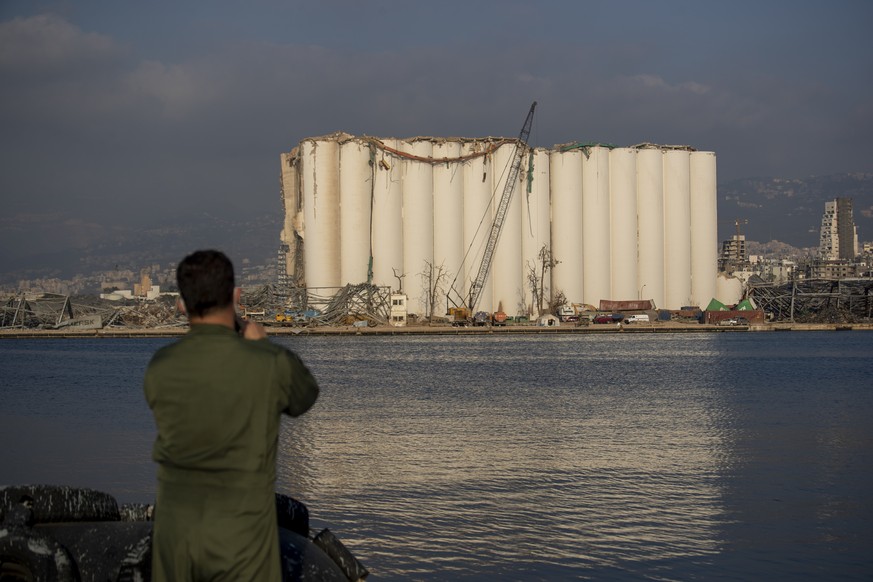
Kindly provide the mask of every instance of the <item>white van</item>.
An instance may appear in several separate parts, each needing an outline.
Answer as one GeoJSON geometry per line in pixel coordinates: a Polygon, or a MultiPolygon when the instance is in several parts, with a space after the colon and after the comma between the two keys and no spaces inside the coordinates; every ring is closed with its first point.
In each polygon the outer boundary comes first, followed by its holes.
{"type": "Polygon", "coordinates": [[[623,321],[625,324],[636,323],[649,323],[650,319],[648,314],[634,314],[636,315],[631,315],[623,321]]]}

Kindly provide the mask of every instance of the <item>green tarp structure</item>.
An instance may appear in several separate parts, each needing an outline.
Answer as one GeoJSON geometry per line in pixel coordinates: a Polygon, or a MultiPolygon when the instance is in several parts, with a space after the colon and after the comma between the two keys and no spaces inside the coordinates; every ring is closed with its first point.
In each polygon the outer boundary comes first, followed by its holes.
{"type": "Polygon", "coordinates": [[[721,302],[714,298],[710,302],[705,311],[728,311],[729,309],[721,302]]]}
{"type": "Polygon", "coordinates": [[[714,298],[713,298],[708,305],[705,311],[753,311],[756,309],[750,299],[745,299],[739,302],[735,307],[731,308],[714,298]]]}

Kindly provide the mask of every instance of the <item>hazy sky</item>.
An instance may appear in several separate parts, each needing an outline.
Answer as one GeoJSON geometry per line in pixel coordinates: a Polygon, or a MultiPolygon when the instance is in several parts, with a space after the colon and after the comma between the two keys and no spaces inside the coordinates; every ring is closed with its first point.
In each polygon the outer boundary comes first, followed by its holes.
{"type": "Polygon", "coordinates": [[[552,1],[480,0],[427,2],[330,0],[175,1],[0,0],[0,199],[5,217],[51,212],[123,225],[151,223],[203,211],[223,216],[251,216],[279,210],[279,156],[304,138],[338,131],[379,136],[517,136],[532,100],[539,101],[530,142],[541,147],[578,140],[630,145],[645,142],[684,144],[718,153],[719,180],[757,176],[799,177],[842,172],[873,172],[873,2],[829,0],[748,1],[552,1]]]}

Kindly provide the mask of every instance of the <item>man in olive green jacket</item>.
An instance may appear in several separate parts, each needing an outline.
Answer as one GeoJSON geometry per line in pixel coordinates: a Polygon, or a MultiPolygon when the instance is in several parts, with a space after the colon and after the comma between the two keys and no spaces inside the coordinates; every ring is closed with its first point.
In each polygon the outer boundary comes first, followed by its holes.
{"type": "Polygon", "coordinates": [[[281,414],[300,416],[312,406],[318,395],[317,382],[297,355],[269,341],[261,324],[237,321],[235,308],[240,292],[234,287],[233,266],[226,256],[217,251],[198,251],[185,258],[176,269],[182,306],[189,319],[190,331],[180,340],[157,351],[146,370],[144,386],[146,399],[154,415],[158,433],[152,456],[159,466],[153,542],[153,580],[280,580],[281,571],[274,491],[277,444],[281,414]]]}

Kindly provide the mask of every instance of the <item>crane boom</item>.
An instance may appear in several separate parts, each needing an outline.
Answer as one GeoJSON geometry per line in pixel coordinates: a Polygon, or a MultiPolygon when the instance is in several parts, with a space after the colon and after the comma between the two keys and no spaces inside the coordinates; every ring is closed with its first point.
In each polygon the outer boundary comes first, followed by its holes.
{"type": "Polygon", "coordinates": [[[524,149],[526,148],[532,125],[533,117],[537,102],[533,101],[515,146],[512,165],[490,230],[482,260],[477,275],[470,288],[468,306],[471,314],[474,312],[491,267],[494,253],[502,228],[522,164],[524,149]]]}

